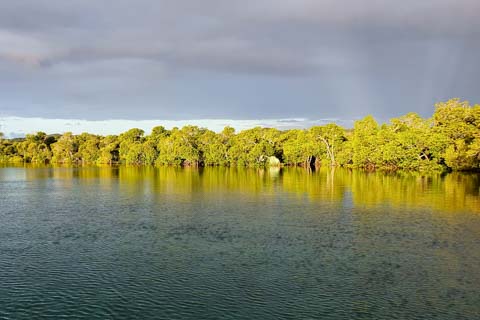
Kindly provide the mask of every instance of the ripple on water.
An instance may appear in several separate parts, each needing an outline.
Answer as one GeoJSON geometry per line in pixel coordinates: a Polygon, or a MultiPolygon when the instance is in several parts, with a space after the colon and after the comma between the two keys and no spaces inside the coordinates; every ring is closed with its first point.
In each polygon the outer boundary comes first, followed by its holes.
{"type": "Polygon", "coordinates": [[[162,186],[162,180],[151,180],[152,185],[147,184],[149,176],[131,180],[111,179],[56,179],[55,175],[36,179],[33,172],[31,180],[13,179],[0,181],[0,318],[13,319],[56,318],[103,319],[465,319],[480,319],[480,272],[480,216],[470,212],[462,212],[453,217],[441,214],[433,209],[397,208],[385,203],[374,206],[343,205],[334,201],[307,201],[279,183],[273,191],[248,193],[214,187],[215,193],[197,186],[188,189],[181,175],[162,186]]]}

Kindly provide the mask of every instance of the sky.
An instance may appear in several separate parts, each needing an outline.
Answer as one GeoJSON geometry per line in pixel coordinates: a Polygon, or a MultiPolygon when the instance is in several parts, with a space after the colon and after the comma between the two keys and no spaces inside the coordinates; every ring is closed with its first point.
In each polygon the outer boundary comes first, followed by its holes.
{"type": "Polygon", "coordinates": [[[333,121],[348,125],[370,113],[381,121],[413,111],[429,117],[434,109],[434,103],[456,97],[475,103],[480,102],[480,58],[480,0],[362,0],[127,0],[20,0],[0,2],[0,130],[11,136],[22,135],[42,128],[49,133],[72,132],[115,133],[132,126],[148,129],[157,124],[173,126],[189,123],[216,129],[223,124],[241,128],[257,125],[273,126],[281,128],[302,127],[333,121]]]}

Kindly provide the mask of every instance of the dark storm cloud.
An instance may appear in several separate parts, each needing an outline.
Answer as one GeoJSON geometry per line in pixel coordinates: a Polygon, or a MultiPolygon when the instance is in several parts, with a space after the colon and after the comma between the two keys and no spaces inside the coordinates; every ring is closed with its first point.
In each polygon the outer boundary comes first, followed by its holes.
{"type": "Polygon", "coordinates": [[[476,17],[480,9],[480,2],[476,0],[374,1],[269,0],[231,1],[213,0],[191,1],[146,1],[22,0],[0,2],[0,115],[97,119],[120,118],[128,119],[263,118],[355,118],[371,113],[383,119],[413,110],[428,116],[435,101],[458,97],[480,102],[480,92],[476,80],[480,67],[476,53],[480,48],[480,20],[476,17]]]}

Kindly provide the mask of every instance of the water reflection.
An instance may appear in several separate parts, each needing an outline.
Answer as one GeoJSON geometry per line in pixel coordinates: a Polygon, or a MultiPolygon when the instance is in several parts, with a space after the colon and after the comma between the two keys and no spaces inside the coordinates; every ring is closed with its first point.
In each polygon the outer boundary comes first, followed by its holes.
{"type": "Polygon", "coordinates": [[[480,175],[472,173],[457,173],[428,175],[417,173],[395,173],[369,172],[339,168],[324,168],[314,171],[308,171],[301,168],[276,168],[254,169],[217,167],[211,168],[136,167],[132,166],[63,167],[27,166],[0,170],[0,180],[26,180],[53,179],[63,187],[68,188],[79,178],[83,184],[93,183],[103,188],[118,188],[119,191],[134,194],[174,194],[178,199],[182,198],[186,201],[194,194],[200,192],[207,197],[209,193],[216,197],[228,193],[241,193],[251,197],[268,195],[277,196],[281,193],[309,201],[323,201],[341,206],[372,207],[382,205],[389,205],[399,208],[428,208],[443,212],[451,212],[466,211],[480,213],[480,175]]]}
{"type": "Polygon", "coordinates": [[[317,319],[479,319],[480,256],[479,176],[470,174],[424,175],[408,173],[387,174],[324,168],[315,172],[297,168],[269,169],[218,168],[90,167],[28,167],[0,168],[0,319],[50,319],[58,316],[91,319],[317,319]]]}

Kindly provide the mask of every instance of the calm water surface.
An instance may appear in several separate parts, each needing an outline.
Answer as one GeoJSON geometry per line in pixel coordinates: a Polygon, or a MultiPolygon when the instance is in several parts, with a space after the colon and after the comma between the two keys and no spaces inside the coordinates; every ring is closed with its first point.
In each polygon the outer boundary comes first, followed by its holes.
{"type": "Polygon", "coordinates": [[[66,168],[58,167],[0,167],[0,319],[53,319],[57,318],[114,319],[480,319],[480,176],[471,174],[431,175],[365,173],[345,170],[307,172],[301,169],[253,170],[208,168],[201,170],[164,168],[108,167],[66,168]]]}

